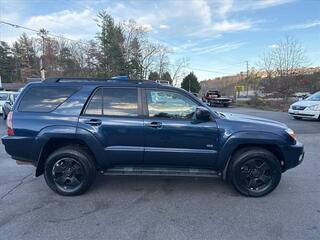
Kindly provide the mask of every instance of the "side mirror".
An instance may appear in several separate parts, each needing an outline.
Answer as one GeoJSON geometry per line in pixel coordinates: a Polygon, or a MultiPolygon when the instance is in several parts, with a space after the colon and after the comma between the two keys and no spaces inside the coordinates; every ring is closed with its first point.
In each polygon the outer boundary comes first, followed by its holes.
{"type": "Polygon", "coordinates": [[[197,107],[196,110],[196,120],[199,121],[203,122],[208,121],[210,120],[211,112],[210,114],[209,110],[204,107],[197,107]]]}

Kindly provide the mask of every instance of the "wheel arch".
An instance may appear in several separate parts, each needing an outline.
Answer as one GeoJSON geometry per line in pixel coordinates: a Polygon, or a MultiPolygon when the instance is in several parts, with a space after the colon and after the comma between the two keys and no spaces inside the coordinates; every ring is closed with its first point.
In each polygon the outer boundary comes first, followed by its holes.
{"type": "Polygon", "coordinates": [[[285,157],[284,153],[282,149],[285,144],[285,141],[281,139],[278,135],[269,133],[265,134],[259,134],[259,138],[257,138],[257,134],[253,133],[244,137],[240,137],[241,133],[231,137],[227,140],[219,154],[219,160],[218,158],[217,168],[221,170],[223,174],[223,178],[226,179],[228,166],[231,159],[234,154],[243,149],[257,147],[265,149],[269,151],[276,156],[280,163],[282,171],[285,171],[286,167],[285,157]]]}

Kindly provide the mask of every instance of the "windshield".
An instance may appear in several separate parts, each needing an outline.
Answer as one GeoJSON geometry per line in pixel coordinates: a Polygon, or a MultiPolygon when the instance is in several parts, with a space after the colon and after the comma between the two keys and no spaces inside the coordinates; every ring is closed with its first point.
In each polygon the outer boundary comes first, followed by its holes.
{"type": "Polygon", "coordinates": [[[14,101],[15,101],[19,94],[13,94],[13,97],[14,101]]]}
{"type": "Polygon", "coordinates": [[[7,100],[8,96],[8,94],[6,93],[0,93],[0,101],[4,101],[7,100]]]}
{"type": "Polygon", "coordinates": [[[311,101],[320,101],[320,92],[318,92],[314,94],[307,98],[306,99],[306,100],[311,101]]]}

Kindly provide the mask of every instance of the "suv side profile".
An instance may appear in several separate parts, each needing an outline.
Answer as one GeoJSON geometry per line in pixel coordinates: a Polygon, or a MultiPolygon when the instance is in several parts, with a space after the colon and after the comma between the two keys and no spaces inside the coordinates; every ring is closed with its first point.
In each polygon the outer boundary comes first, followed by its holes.
{"type": "Polygon", "coordinates": [[[84,193],[92,184],[98,171],[111,175],[157,175],[211,177],[220,177],[230,182],[238,192],[246,196],[258,197],[266,195],[276,188],[283,172],[300,164],[304,157],[303,145],[297,141],[293,131],[283,124],[278,122],[249,116],[216,112],[196,97],[181,89],[148,81],[129,80],[124,82],[112,79],[50,78],[41,82],[28,84],[19,96],[7,118],[7,135],[2,138],[6,151],[13,159],[33,164],[36,168],[36,176],[44,175],[47,184],[54,191],[62,195],[78,195],[84,193]]]}

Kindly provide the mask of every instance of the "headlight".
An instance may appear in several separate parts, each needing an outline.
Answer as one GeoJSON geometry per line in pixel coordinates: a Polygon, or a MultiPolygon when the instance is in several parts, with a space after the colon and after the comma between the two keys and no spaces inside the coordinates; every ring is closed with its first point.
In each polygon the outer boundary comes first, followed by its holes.
{"type": "Polygon", "coordinates": [[[318,105],[314,105],[306,108],[307,110],[320,111],[320,104],[316,104],[318,105]]]}
{"type": "Polygon", "coordinates": [[[288,128],[285,130],[290,137],[296,141],[297,139],[297,138],[295,133],[292,129],[288,128]]]}

